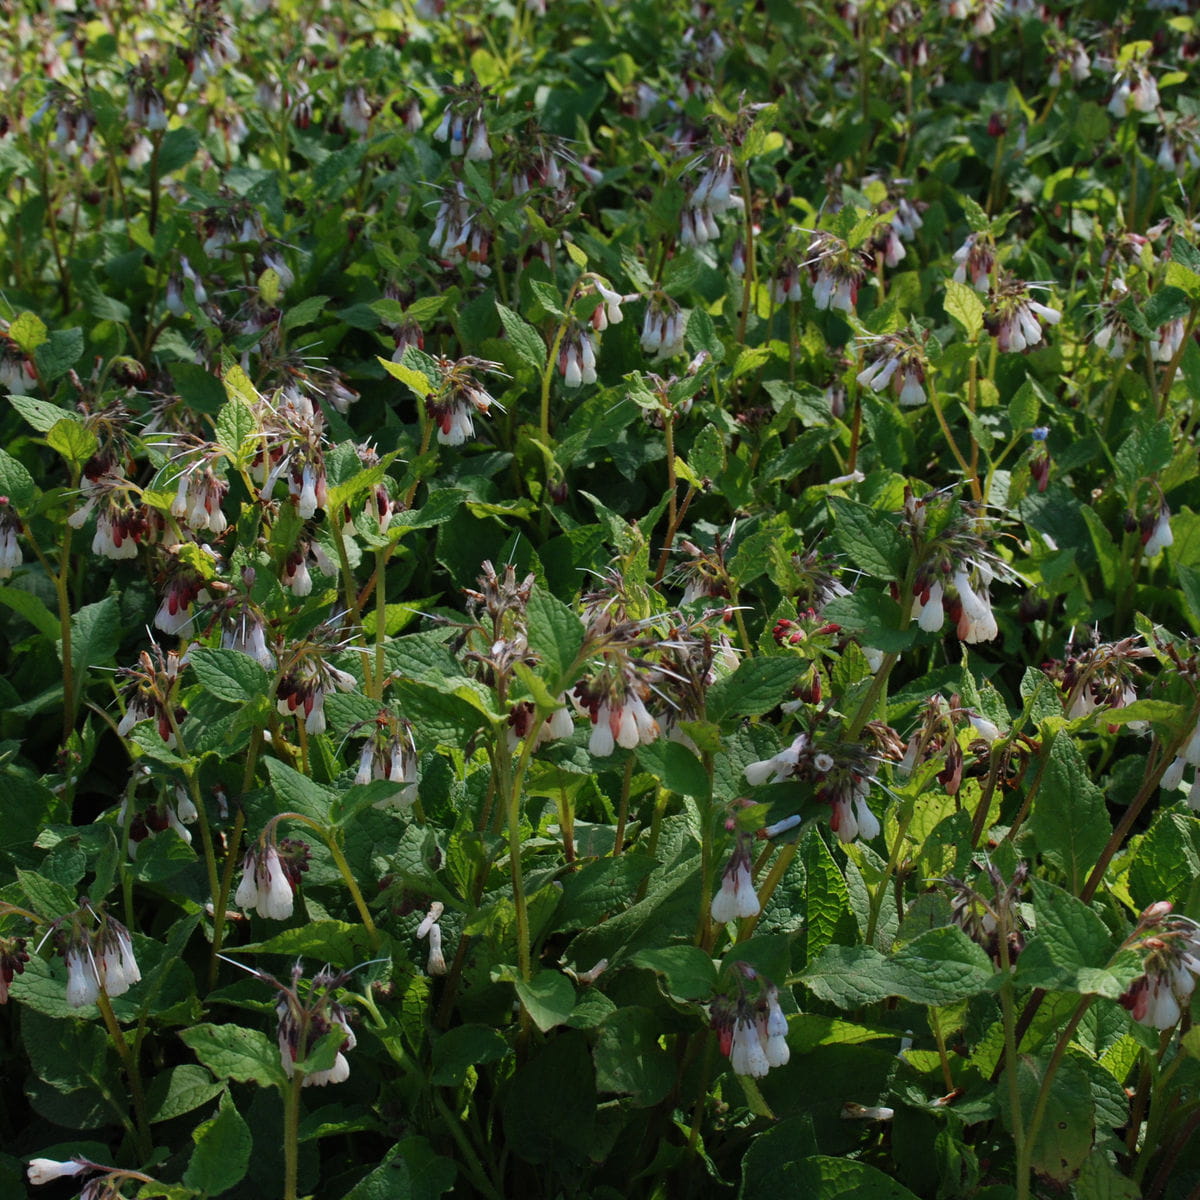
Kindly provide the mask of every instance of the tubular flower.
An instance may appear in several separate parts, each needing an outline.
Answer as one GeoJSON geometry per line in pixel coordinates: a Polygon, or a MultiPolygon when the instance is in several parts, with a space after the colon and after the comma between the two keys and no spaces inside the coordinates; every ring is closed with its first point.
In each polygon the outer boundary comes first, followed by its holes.
{"type": "Polygon", "coordinates": [[[356,1038],[351,1027],[349,1011],[333,998],[334,990],[345,983],[347,974],[334,974],[330,968],[322,969],[309,984],[303,980],[301,963],[293,968],[290,988],[270,979],[279,989],[276,1006],[281,1064],[289,1079],[294,1076],[298,1062],[302,1062],[328,1034],[341,1033],[342,1040],[330,1067],[304,1073],[303,1086],[324,1086],[345,1081],[349,1075],[349,1062],[345,1055],[356,1046],[356,1038]]]}
{"type": "Polygon", "coordinates": [[[744,835],[739,835],[735,848],[723,873],[720,887],[712,899],[710,909],[712,921],[719,926],[736,919],[756,916],[760,911],[760,903],[752,880],[749,841],[744,835]]]}
{"type": "Polygon", "coordinates": [[[908,407],[924,404],[926,398],[924,383],[928,368],[923,344],[895,335],[885,335],[872,343],[869,349],[870,362],[856,377],[859,385],[880,393],[890,384],[900,406],[908,407]]]}
{"type": "Polygon", "coordinates": [[[252,848],[246,853],[243,863],[243,877],[235,893],[234,902],[244,910],[256,909],[260,916],[274,920],[288,920],[293,913],[295,888],[299,885],[300,873],[307,869],[307,845],[286,839],[277,847],[273,840],[252,848]],[[285,856],[280,855],[280,847],[285,851],[285,856]]]}
{"type": "Polygon", "coordinates": [[[1146,909],[1132,938],[1127,943],[1142,952],[1144,971],[1120,998],[1120,1002],[1137,1022],[1162,1030],[1174,1028],[1188,1006],[1200,971],[1200,929],[1188,918],[1171,915],[1169,903],[1159,902],[1146,909]]]}
{"type": "Polygon", "coordinates": [[[1034,300],[1028,294],[1029,284],[1005,276],[992,292],[990,307],[984,318],[985,327],[995,338],[1001,352],[1022,352],[1040,343],[1043,339],[1042,323],[1057,324],[1061,319],[1061,312],[1034,300]]]}
{"type": "Polygon", "coordinates": [[[779,991],[773,983],[760,977],[748,964],[739,962],[732,965],[738,973],[737,990],[734,995],[722,995],[713,1000],[709,1009],[710,1025],[718,1035],[721,1051],[728,1056],[734,1074],[759,1078],[766,1076],[771,1068],[785,1066],[791,1057],[786,1039],[788,1024],[779,1002],[779,991]],[[747,994],[746,982],[756,980],[760,983],[759,995],[753,999],[747,994]]]}

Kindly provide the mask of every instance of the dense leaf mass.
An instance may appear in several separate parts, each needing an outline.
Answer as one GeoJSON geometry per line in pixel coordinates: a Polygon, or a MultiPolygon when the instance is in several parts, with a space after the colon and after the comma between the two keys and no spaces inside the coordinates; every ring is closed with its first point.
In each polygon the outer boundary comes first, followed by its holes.
{"type": "Polygon", "coordinates": [[[320,1200],[798,1195],[810,1198],[1188,1197],[1200,1188],[1193,994],[1200,964],[1200,486],[1200,116],[1196,6],[1169,2],[670,0],[280,0],[63,0],[10,6],[0,61],[0,612],[0,1044],[3,1195],[69,1178],[84,1196],[320,1200]]]}

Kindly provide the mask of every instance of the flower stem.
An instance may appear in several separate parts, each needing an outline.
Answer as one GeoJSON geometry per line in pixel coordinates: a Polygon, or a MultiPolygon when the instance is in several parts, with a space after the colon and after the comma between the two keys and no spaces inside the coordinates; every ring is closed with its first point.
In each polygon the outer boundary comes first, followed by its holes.
{"type": "Polygon", "coordinates": [[[107,994],[101,988],[96,1003],[115,1049],[123,1064],[129,1085],[136,1128],[136,1140],[139,1156],[144,1160],[149,1158],[153,1149],[153,1142],[150,1131],[143,1085],[138,1065],[119,1025],[107,994]]]}
{"type": "Polygon", "coordinates": [[[304,1076],[303,1071],[297,1068],[284,1088],[284,1119],[283,1123],[284,1175],[283,1200],[297,1200],[298,1172],[298,1160],[299,1098],[304,1076]]]}
{"type": "MultiPolygon", "coordinates": [[[[1030,1177],[1032,1149],[1044,1118],[1054,1077],[1077,1026],[1087,1011],[1095,997],[1091,995],[1084,995],[1080,1000],[1058,1039],[1043,1073],[1037,1097],[1022,1139],[1018,1144],[1016,1185],[1018,1200],[1026,1200],[1030,1193],[1030,1177]]],[[[1017,1060],[1014,1054],[1009,1060],[1010,1097],[1016,1087],[1017,1060]]],[[[1006,946],[1002,950],[1002,957],[1007,959],[1006,946]]],[[[1011,983],[1006,983],[1005,987],[1011,987],[1011,983]]]]}
{"type": "Polygon", "coordinates": [[[364,897],[333,831],[327,829],[311,818],[299,813],[289,811],[275,816],[269,824],[268,828],[285,819],[297,821],[307,826],[319,835],[328,848],[347,887],[374,949],[380,946],[380,935],[371,916],[364,897]]]}

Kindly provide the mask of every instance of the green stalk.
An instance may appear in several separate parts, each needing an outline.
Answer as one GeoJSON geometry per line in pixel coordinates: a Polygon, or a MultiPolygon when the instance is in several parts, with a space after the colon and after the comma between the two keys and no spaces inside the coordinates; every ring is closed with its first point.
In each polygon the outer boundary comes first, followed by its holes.
{"type": "Polygon", "coordinates": [[[385,579],[387,559],[387,551],[383,548],[377,548],[375,552],[376,565],[375,570],[376,585],[375,592],[375,609],[376,619],[375,642],[375,665],[373,687],[368,693],[373,699],[382,701],[386,675],[385,664],[385,654],[387,637],[386,628],[386,588],[385,579]]]}
{"type": "Polygon", "coordinates": [[[297,1200],[298,1172],[298,1160],[299,1098],[304,1076],[303,1070],[297,1066],[291,1078],[283,1088],[284,1098],[283,1144],[285,1173],[284,1178],[283,1200],[297,1200]]]}
{"type": "Polygon", "coordinates": [[[915,801],[910,801],[907,813],[902,809],[898,822],[897,833],[882,876],[875,891],[870,897],[867,927],[864,937],[864,945],[873,946],[876,931],[884,897],[890,880],[897,869],[907,832],[915,815],[915,801]]]}
{"type": "Polygon", "coordinates": [[[628,807],[635,760],[635,755],[629,754],[627,759],[623,776],[613,851],[613,858],[621,855],[628,814],[628,807]]]}
{"type": "Polygon", "coordinates": [[[945,439],[966,480],[970,486],[973,498],[978,503],[982,503],[983,497],[978,477],[962,454],[951,432],[942,409],[936,386],[931,376],[928,381],[929,401],[945,439]]]}
{"type": "Polygon", "coordinates": [[[999,929],[999,952],[1004,980],[1000,990],[1005,1051],[1005,1063],[1010,1122],[1017,1156],[1017,1200],[1028,1200],[1028,1170],[1022,1171],[1022,1164],[1026,1162],[1025,1136],[1017,1073],[1018,1067],[1015,1001],[1007,922],[1004,918],[999,929]]]}
{"type": "Polygon", "coordinates": [[[109,997],[102,987],[97,998],[96,1003],[110,1037],[121,1060],[128,1080],[136,1127],[135,1140],[140,1158],[144,1161],[150,1157],[153,1147],[142,1080],[138,1066],[113,1011],[109,997]]]}
{"type": "MultiPolygon", "coordinates": [[[[1076,1029],[1095,997],[1087,994],[1081,998],[1066,1026],[1059,1037],[1043,1074],[1039,1091],[1022,1140],[1018,1145],[1017,1170],[1017,1200],[1026,1200],[1030,1194],[1031,1155],[1033,1146],[1045,1115],[1053,1080],[1065,1052],[1076,1029]]],[[[1016,1073],[1017,1061],[1014,1053],[1009,1059],[1010,1097],[1016,1086],[1016,1073]]],[[[1001,958],[1007,959],[1007,939],[1004,940],[1001,958]]],[[[1011,983],[1006,983],[1005,987],[1011,987],[1011,983]]]]}
{"type": "Polygon", "coordinates": [[[302,823],[318,834],[329,850],[351,896],[360,918],[368,934],[373,950],[380,946],[380,935],[371,916],[362,892],[355,878],[347,860],[332,831],[328,830],[313,819],[299,813],[288,811],[273,817],[267,827],[268,831],[277,823],[284,820],[293,820],[302,823]]]}

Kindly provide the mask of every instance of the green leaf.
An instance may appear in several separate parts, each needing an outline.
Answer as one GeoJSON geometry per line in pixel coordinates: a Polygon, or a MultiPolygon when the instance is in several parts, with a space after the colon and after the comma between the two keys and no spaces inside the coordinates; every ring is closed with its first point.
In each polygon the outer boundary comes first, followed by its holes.
{"type": "Polygon", "coordinates": [[[1190,311],[1191,305],[1188,295],[1178,287],[1168,286],[1160,286],[1150,297],[1143,309],[1143,315],[1148,325],[1157,331],[1160,326],[1177,319],[1187,317],[1190,311]]]}
{"type": "Polygon", "coordinates": [[[974,288],[964,283],[951,280],[946,282],[946,295],[944,306],[946,313],[961,329],[969,341],[976,341],[983,327],[984,307],[979,295],[974,288]]]}
{"type": "Polygon", "coordinates": [[[111,595],[98,602],[84,606],[74,613],[71,620],[71,655],[76,675],[76,686],[81,687],[88,669],[93,666],[106,664],[114,657],[121,642],[124,626],[117,597],[111,595]]]}
{"type": "Polygon", "coordinates": [[[176,171],[189,163],[195,155],[199,147],[200,141],[198,132],[189,126],[179,126],[164,133],[158,152],[158,169],[161,176],[176,171]]]}
{"type": "Polygon", "coordinates": [[[341,967],[350,967],[364,960],[375,948],[364,926],[331,919],[312,921],[299,927],[282,931],[261,943],[237,947],[238,952],[273,954],[310,958],[341,967]]]}
{"type": "Polygon", "coordinates": [[[593,1053],[597,1091],[629,1095],[633,1107],[650,1107],[664,1099],[675,1081],[675,1065],[673,1057],[661,1044],[661,1015],[649,1009],[638,1006],[625,1006],[611,1013],[598,1027],[593,1053]]]}
{"type": "Polygon", "coordinates": [[[61,630],[58,621],[51,611],[39,597],[18,588],[5,586],[0,588],[0,603],[5,605],[17,613],[32,625],[41,633],[53,640],[58,640],[61,630]]]}
{"type": "Polygon", "coordinates": [[[807,1113],[800,1116],[788,1118],[760,1131],[750,1140],[741,1164],[741,1183],[738,1194],[739,1200],[761,1200],[766,1197],[782,1200],[801,1193],[794,1190],[792,1178],[802,1160],[818,1153],[818,1145],[811,1114],[807,1113]]]}
{"type": "Polygon", "coordinates": [[[422,404],[428,395],[435,390],[435,383],[422,372],[402,362],[395,362],[377,355],[377,360],[390,375],[406,385],[422,404]]]}
{"type": "Polygon", "coordinates": [[[215,424],[215,438],[217,443],[236,456],[248,438],[252,436],[256,428],[254,413],[248,404],[239,398],[232,398],[222,407],[215,424]]]}
{"type": "Polygon", "coordinates": [[[499,1031],[489,1026],[477,1024],[467,1024],[451,1028],[433,1042],[431,1082],[435,1085],[456,1087],[465,1082],[469,1067],[499,1061],[509,1053],[509,1045],[499,1031]]]}
{"type": "Polygon", "coordinates": [[[1115,461],[1118,480],[1124,492],[1129,493],[1140,480],[1151,477],[1170,463],[1173,452],[1173,440],[1171,426],[1165,421],[1159,421],[1132,432],[1116,452],[1115,461]]]}
{"type": "Polygon", "coordinates": [[[423,1137],[410,1136],[397,1143],[385,1156],[381,1163],[344,1196],[341,1200],[436,1200],[454,1186],[457,1170],[454,1161],[437,1154],[423,1137]]]}
{"type": "Polygon", "coordinates": [[[44,385],[53,384],[78,362],[84,352],[84,339],[82,329],[75,327],[67,330],[56,330],[51,333],[47,342],[38,347],[35,356],[41,381],[44,385]]]}
{"type": "Polygon", "coordinates": [[[17,882],[27,898],[32,909],[40,916],[46,919],[51,919],[63,916],[76,910],[77,906],[74,894],[62,885],[36,872],[17,868],[16,873],[17,882]]]}
{"type": "MultiPolygon", "coordinates": [[[[628,906],[632,901],[640,884],[647,878],[657,865],[655,860],[644,854],[629,852],[616,857],[605,857],[587,864],[563,879],[563,896],[555,916],[557,926],[565,930],[590,927],[628,906]]],[[[594,964],[584,963],[583,968],[588,969],[594,964]]]]}
{"type": "Polygon", "coordinates": [[[802,934],[805,943],[806,961],[813,962],[820,953],[837,938],[839,931],[849,931],[854,925],[846,882],[819,830],[813,829],[804,835],[802,849],[805,872],[804,886],[806,919],[802,934]]]}
{"type": "Polygon", "coordinates": [[[900,579],[904,573],[904,546],[899,533],[888,515],[858,502],[839,496],[831,496],[828,502],[832,513],[834,537],[850,563],[856,568],[889,582],[900,579]]]}
{"type": "Polygon", "coordinates": [[[271,679],[267,672],[257,661],[241,651],[220,648],[194,647],[188,655],[188,661],[202,685],[219,699],[236,703],[243,703],[267,694],[271,679]]]}
{"type": "Polygon", "coordinates": [[[514,1076],[502,1097],[503,1124],[507,1147],[522,1160],[535,1163],[552,1162],[560,1172],[570,1164],[580,1167],[587,1162],[595,1147],[596,1096],[594,1070],[586,1036],[570,1030],[551,1039],[514,1076]]]}
{"type": "Polygon", "coordinates": [[[38,432],[46,433],[61,420],[79,421],[78,415],[59,406],[33,397],[9,394],[8,399],[13,408],[38,432]]]}
{"type": "Polygon", "coordinates": [[[286,312],[283,318],[283,327],[285,331],[311,324],[322,312],[330,297],[326,295],[313,295],[305,298],[286,312]]]}
{"type": "Polygon", "coordinates": [[[573,684],[572,670],[582,648],[585,631],[579,618],[569,607],[553,596],[545,586],[538,584],[532,591],[527,610],[528,641],[531,649],[538,654],[540,661],[540,674],[548,690],[556,696],[573,684]]]}
{"type": "MultiPolygon", "coordinates": [[[[1095,1109],[1087,1076],[1070,1059],[1063,1059],[1052,1078],[1041,1125],[1036,1134],[1030,1153],[1033,1170],[1064,1185],[1076,1175],[1093,1150],[1095,1109]]],[[[1024,1055],[1019,1058],[1017,1081],[1023,1114],[1030,1113],[1037,1102],[1046,1068],[1045,1062],[1024,1055]]],[[[1007,1124],[1011,1114],[1006,1104],[1001,1112],[1007,1124]]],[[[1001,1090],[1007,1086],[1002,1079],[1001,1090]]]]}
{"type": "Polygon", "coordinates": [[[1010,424],[1014,434],[1028,430],[1034,427],[1038,415],[1040,404],[1039,390],[1032,380],[1026,379],[1011,399],[1007,409],[1010,424]]]}
{"type": "Polygon", "coordinates": [[[284,1087],[288,1081],[282,1066],[279,1047],[259,1031],[230,1024],[201,1024],[181,1032],[180,1037],[194,1052],[198,1060],[220,1078],[246,1083],[284,1087]]]}
{"type": "Polygon", "coordinates": [[[710,955],[695,945],[688,944],[646,949],[638,952],[629,960],[632,965],[649,969],[662,978],[667,994],[680,1001],[704,1001],[711,997],[717,985],[717,973],[710,955]]]}
{"type": "Polygon", "coordinates": [[[1112,831],[1102,791],[1091,781],[1085,761],[1070,737],[1060,733],[1051,746],[1042,785],[1036,796],[1027,825],[1040,851],[1050,863],[1065,874],[1072,892],[1079,893],[1112,831]]]}
{"type": "Polygon", "coordinates": [[[711,781],[702,763],[691,750],[679,743],[660,738],[651,743],[639,746],[636,751],[639,763],[671,791],[700,800],[707,800],[711,792],[711,781]]]}
{"type": "Polygon", "coordinates": [[[539,333],[518,314],[497,300],[496,307],[508,339],[515,349],[521,361],[541,372],[545,368],[547,356],[546,349],[539,333]]]}
{"type": "Polygon", "coordinates": [[[1158,813],[1146,834],[1138,840],[1129,869],[1129,890],[1136,904],[1142,908],[1156,901],[1165,900],[1179,907],[1186,904],[1195,881],[1200,877],[1200,820],[1191,814],[1176,811],[1158,813]]]}
{"type": "Polygon", "coordinates": [[[718,479],[725,469],[725,450],[723,437],[714,425],[709,424],[705,426],[697,436],[688,455],[689,464],[693,470],[701,479],[712,481],[718,479]]]}
{"type": "Polygon", "coordinates": [[[328,821],[333,793],[318,783],[279,760],[268,757],[265,761],[273,792],[283,809],[292,809],[322,824],[328,821]]]}
{"type": "Polygon", "coordinates": [[[1099,916],[1074,896],[1040,879],[1034,878],[1032,882],[1036,920],[1036,936],[1031,937],[1018,962],[1018,980],[1028,986],[1070,989],[1088,993],[1096,992],[1115,1000],[1125,988],[1118,976],[1109,977],[1104,970],[1115,949],[1114,939],[1099,916]]]}
{"type": "Polygon", "coordinates": [[[803,972],[799,978],[820,998],[849,1010],[892,996],[900,996],[921,1004],[945,1005],[988,990],[995,970],[984,952],[957,927],[943,927],[927,931],[905,945],[891,960],[868,946],[827,946],[818,960],[803,972]]]}
{"type": "Polygon", "coordinates": [[[707,715],[711,721],[719,721],[731,716],[760,716],[789,698],[790,693],[803,665],[792,655],[743,659],[735,671],[715,683],[709,691],[707,703],[707,715]]]}
{"type": "Polygon", "coordinates": [[[544,1032],[556,1026],[565,1024],[575,1004],[575,989],[570,980],[560,972],[549,970],[540,970],[528,981],[520,980],[516,981],[516,991],[523,1005],[538,1028],[544,1032]]]}
{"type": "Polygon", "coordinates": [[[225,1083],[215,1080],[207,1069],[196,1064],[181,1064],[155,1074],[147,1089],[147,1106],[152,1122],[169,1120],[191,1111],[208,1102],[226,1089],[225,1083]]]}
{"type": "Polygon", "coordinates": [[[192,1135],[195,1146],[183,1177],[184,1184],[212,1196],[220,1195],[241,1181],[248,1167],[252,1148],[251,1132],[226,1090],[222,1097],[217,1115],[194,1129],[192,1135]]]}
{"type": "Polygon", "coordinates": [[[8,335],[26,355],[33,355],[37,348],[48,340],[47,328],[40,318],[32,312],[26,311],[19,314],[8,327],[8,335]]]}
{"type": "Polygon", "coordinates": [[[93,455],[98,444],[96,436],[92,431],[76,421],[69,418],[59,419],[46,434],[47,444],[69,462],[81,466],[93,455]]]}
{"type": "Polygon", "coordinates": [[[33,503],[38,491],[32,477],[23,465],[4,450],[0,448],[0,496],[6,496],[19,513],[33,503]]]}
{"type": "Polygon", "coordinates": [[[747,1188],[745,1174],[738,1200],[758,1200],[769,1195],[774,1200],[918,1200],[913,1193],[876,1168],[862,1162],[847,1158],[817,1156],[795,1159],[789,1162],[776,1159],[772,1169],[761,1170],[759,1160],[766,1152],[758,1151],[744,1169],[749,1173],[753,1191],[747,1188]]]}

